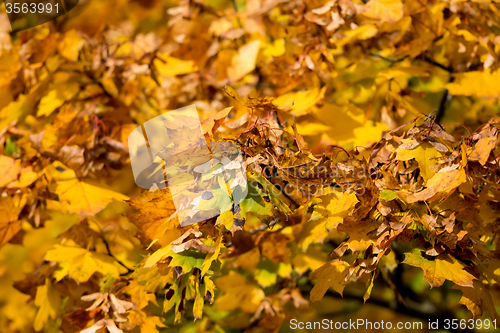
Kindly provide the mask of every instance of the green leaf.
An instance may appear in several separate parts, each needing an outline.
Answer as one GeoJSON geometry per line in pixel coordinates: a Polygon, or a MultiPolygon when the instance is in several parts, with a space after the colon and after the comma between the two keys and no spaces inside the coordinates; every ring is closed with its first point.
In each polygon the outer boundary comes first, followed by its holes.
{"type": "Polygon", "coordinates": [[[170,255],[172,259],[169,265],[170,267],[181,266],[183,274],[190,272],[194,268],[202,268],[204,260],[205,260],[206,254],[190,249],[179,253],[171,253],[170,255]]]}
{"type": "Polygon", "coordinates": [[[287,213],[291,213],[290,207],[292,204],[290,200],[269,181],[263,176],[254,172],[250,172],[249,176],[249,180],[255,181],[262,185],[264,190],[269,197],[271,202],[279,208],[282,212],[287,213]]]}
{"type": "Polygon", "coordinates": [[[261,215],[268,215],[272,213],[273,208],[272,204],[265,202],[259,194],[254,186],[248,186],[248,193],[245,199],[241,200],[240,205],[243,216],[247,217],[245,216],[250,212],[261,215]]]}
{"type": "Polygon", "coordinates": [[[208,200],[201,199],[200,202],[196,208],[198,210],[206,211],[211,210],[217,209],[221,212],[224,212],[230,210],[233,202],[230,196],[227,195],[226,192],[219,188],[220,189],[211,190],[213,197],[208,200]]]}
{"type": "Polygon", "coordinates": [[[391,201],[397,198],[398,196],[394,191],[388,190],[382,190],[380,193],[380,199],[383,200],[387,201],[391,201]]]}

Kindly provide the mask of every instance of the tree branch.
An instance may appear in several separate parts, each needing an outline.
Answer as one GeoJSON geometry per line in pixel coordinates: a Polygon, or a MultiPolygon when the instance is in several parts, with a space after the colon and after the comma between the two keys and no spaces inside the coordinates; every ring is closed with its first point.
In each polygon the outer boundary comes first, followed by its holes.
{"type": "MultiPolygon", "coordinates": [[[[119,264],[126,269],[127,269],[127,273],[125,273],[125,275],[130,273],[134,271],[135,270],[131,269],[124,264],[114,256],[110,250],[110,249],[109,245],[104,236],[103,235],[102,239],[106,247],[108,254],[116,260],[118,264],[119,264]]],[[[123,275],[122,273],[121,275],[123,275]]]]}

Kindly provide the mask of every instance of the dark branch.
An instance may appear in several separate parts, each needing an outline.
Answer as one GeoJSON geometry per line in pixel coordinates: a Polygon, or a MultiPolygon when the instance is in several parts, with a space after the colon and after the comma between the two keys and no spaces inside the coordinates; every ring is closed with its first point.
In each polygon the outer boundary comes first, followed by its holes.
{"type": "Polygon", "coordinates": [[[126,269],[127,269],[127,273],[125,273],[125,275],[130,273],[134,271],[135,270],[131,269],[124,264],[114,256],[110,250],[110,249],[109,245],[104,236],[103,235],[102,239],[106,247],[108,254],[116,260],[118,264],[119,264],[126,269]]]}

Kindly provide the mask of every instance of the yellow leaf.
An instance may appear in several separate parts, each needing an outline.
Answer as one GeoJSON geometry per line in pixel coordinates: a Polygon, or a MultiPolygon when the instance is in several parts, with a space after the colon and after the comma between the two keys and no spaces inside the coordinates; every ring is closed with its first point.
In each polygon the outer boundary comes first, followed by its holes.
{"type": "Polygon", "coordinates": [[[216,306],[219,311],[226,311],[241,308],[244,312],[253,313],[258,309],[262,301],[265,297],[264,291],[255,285],[250,283],[244,276],[231,270],[228,274],[217,279],[215,283],[220,290],[224,292],[223,295],[216,299],[216,306]]]}
{"type": "Polygon", "coordinates": [[[162,322],[162,317],[154,316],[150,316],[143,320],[143,321],[141,325],[141,333],[157,333],[159,332],[157,328],[155,327],[166,327],[162,322]]]}
{"type": "Polygon", "coordinates": [[[46,116],[50,115],[53,111],[60,107],[65,102],[73,98],[78,92],[80,88],[78,83],[74,82],[68,83],[61,80],[57,80],[59,84],[55,85],[55,88],[47,93],[41,100],[37,112],[37,117],[46,116]]]}
{"type": "Polygon", "coordinates": [[[403,18],[404,10],[403,3],[399,0],[371,0],[365,6],[366,10],[362,14],[368,18],[377,19],[381,22],[393,23],[403,18]]]}
{"type": "Polygon", "coordinates": [[[204,276],[203,283],[197,284],[198,288],[194,302],[193,306],[193,310],[194,320],[196,320],[202,317],[205,300],[207,298],[211,305],[213,302],[215,291],[214,293],[215,286],[209,276],[204,276]]]}
{"type": "MultiPolygon", "coordinates": [[[[280,96],[273,101],[281,108],[285,109],[293,104],[290,110],[291,113],[296,116],[301,116],[307,114],[310,109],[318,102],[322,100],[326,91],[326,86],[322,88],[316,87],[303,91],[295,92],[291,92],[280,96]]],[[[303,135],[307,135],[305,133],[299,132],[303,135]]]]}
{"type": "Polygon", "coordinates": [[[14,120],[16,119],[20,121],[26,116],[32,112],[32,106],[27,96],[25,95],[20,95],[17,101],[10,102],[7,106],[0,110],[0,129],[2,129],[8,125],[14,120]]]}
{"type": "Polygon", "coordinates": [[[474,147],[467,148],[467,160],[472,161],[477,161],[484,166],[492,150],[494,149],[497,138],[496,136],[486,137],[479,140],[474,147]]]}
{"type": "Polygon", "coordinates": [[[18,219],[20,213],[23,208],[25,203],[21,201],[16,204],[15,200],[10,196],[0,197],[0,247],[4,245],[7,242],[21,230],[21,220],[18,219]]]}
{"type": "Polygon", "coordinates": [[[459,29],[454,33],[458,36],[462,36],[465,40],[469,42],[473,42],[477,41],[478,38],[472,33],[467,30],[463,29],[459,29]]]}
{"type": "Polygon", "coordinates": [[[68,208],[69,212],[76,213],[83,215],[94,215],[103,209],[113,200],[118,200],[122,201],[130,199],[124,195],[111,190],[99,187],[80,181],[77,179],[72,179],[70,180],[58,181],[50,186],[50,189],[59,196],[60,201],[66,202],[69,204],[68,208]]]}
{"type": "Polygon", "coordinates": [[[227,230],[231,230],[231,229],[233,226],[234,219],[233,212],[230,210],[226,211],[225,211],[218,216],[216,223],[218,225],[224,225],[227,230]]]}
{"type": "Polygon", "coordinates": [[[51,284],[49,279],[46,279],[44,286],[38,286],[37,289],[35,301],[35,305],[39,307],[33,326],[36,331],[41,331],[44,327],[47,322],[48,318],[56,319],[59,309],[61,303],[61,299],[59,293],[55,290],[51,284]]]}
{"type": "Polygon", "coordinates": [[[20,160],[17,161],[9,157],[0,154],[0,188],[5,186],[14,181],[18,178],[21,168],[19,164],[20,160]]]}
{"type": "Polygon", "coordinates": [[[437,173],[428,181],[425,189],[417,193],[399,192],[398,195],[405,201],[409,203],[425,200],[435,200],[449,196],[452,191],[466,180],[466,175],[464,169],[460,169],[441,173],[437,173]]]}
{"type": "Polygon", "coordinates": [[[326,132],[326,136],[334,143],[344,146],[366,146],[378,140],[381,136],[383,132],[389,130],[388,126],[379,122],[365,121],[365,112],[353,104],[347,103],[343,105],[326,104],[315,114],[327,124],[331,129],[326,132]]]}
{"type": "Polygon", "coordinates": [[[336,41],[332,39],[332,42],[339,46],[343,46],[347,44],[351,43],[357,40],[365,40],[373,37],[379,32],[376,26],[371,24],[367,24],[358,27],[352,30],[344,31],[343,34],[345,37],[341,39],[336,41]]]}
{"type": "Polygon", "coordinates": [[[345,287],[343,281],[347,274],[350,266],[348,263],[339,259],[337,259],[327,263],[312,273],[309,279],[313,280],[318,279],[310,293],[310,302],[318,301],[322,299],[324,295],[330,287],[332,288],[341,295],[345,287]]]}
{"type": "Polygon", "coordinates": [[[308,123],[302,124],[304,123],[298,123],[297,125],[297,129],[300,134],[304,136],[313,135],[318,135],[322,133],[331,129],[330,127],[321,123],[308,123]]]}
{"type": "MultiPolygon", "coordinates": [[[[11,52],[4,52],[6,51],[0,53],[0,86],[2,89],[6,89],[5,86],[7,86],[12,80],[16,78],[18,72],[21,68],[21,63],[19,60],[19,52],[16,50],[11,50],[11,52]]],[[[0,125],[0,128],[4,127],[0,125]]]]}
{"type": "Polygon", "coordinates": [[[191,60],[183,60],[165,55],[159,55],[158,58],[154,60],[154,64],[156,68],[161,75],[168,76],[173,76],[187,74],[197,71],[198,67],[193,64],[195,63],[191,60]]]}
{"type": "Polygon", "coordinates": [[[352,104],[337,105],[333,104],[326,104],[321,108],[320,108],[316,114],[319,118],[324,120],[325,124],[331,127],[333,129],[327,134],[336,143],[343,144],[354,138],[354,129],[362,126],[365,115],[364,111],[352,104]]]}
{"type": "Polygon", "coordinates": [[[220,125],[224,122],[226,118],[229,114],[233,107],[228,107],[218,112],[214,115],[203,121],[202,126],[203,133],[205,134],[207,133],[211,135],[215,134],[215,133],[220,125]]]}
{"type": "Polygon", "coordinates": [[[424,258],[425,254],[425,250],[414,248],[412,251],[405,254],[405,263],[412,266],[419,267],[424,271],[424,279],[429,283],[431,287],[439,287],[447,280],[453,281],[455,284],[466,287],[473,287],[474,276],[465,270],[466,265],[456,259],[452,256],[443,254],[436,257],[431,260],[424,258]]]}
{"type": "Polygon", "coordinates": [[[462,296],[459,303],[465,305],[473,315],[474,318],[481,317],[483,314],[483,308],[487,309],[492,319],[500,319],[500,318],[495,308],[493,300],[491,295],[486,285],[475,279],[474,282],[473,287],[453,286],[452,289],[457,289],[462,291],[462,296]]]}
{"type": "Polygon", "coordinates": [[[360,127],[356,128],[353,130],[355,138],[353,145],[356,146],[368,146],[378,141],[382,136],[383,132],[389,131],[389,127],[385,124],[378,122],[367,121],[360,127]]]}
{"type": "MultiPolygon", "coordinates": [[[[435,175],[434,171],[430,169],[430,167],[437,164],[436,158],[441,156],[443,154],[437,150],[430,144],[426,142],[424,142],[411,149],[403,149],[400,147],[396,150],[397,154],[396,159],[402,161],[408,161],[414,159],[418,162],[420,173],[426,182],[435,175]]],[[[403,144],[411,142],[416,140],[408,139],[403,139],[402,142],[403,144]]]]}
{"type": "Polygon", "coordinates": [[[96,271],[106,276],[110,276],[117,279],[123,269],[113,258],[106,254],[89,251],[77,245],[77,244],[70,240],[64,245],[55,245],[53,249],[47,252],[44,259],[48,261],[53,261],[59,263],[60,268],[54,275],[59,282],[63,277],[68,276],[79,282],[87,282],[96,271]]]}
{"type": "Polygon", "coordinates": [[[18,180],[16,180],[8,185],[7,187],[10,188],[23,188],[28,186],[38,179],[38,173],[33,171],[31,167],[24,167],[26,168],[21,168],[20,176],[18,180]]]}
{"type": "Polygon", "coordinates": [[[273,57],[278,57],[284,55],[286,51],[285,45],[285,41],[282,37],[281,39],[276,39],[272,42],[268,42],[263,44],[262,47],[262,54],[266,59],[267,60],[272,60],[273,57]]]}
{"type": "Polygon", "coordinates": [[[309,269],[313,271],[316,270],[325,264],[325,262],[329,259],[326,253],[322,251],[320,247],[316,246],[309,246],[305,253],[299,253],[292,259],[293,269],[300,274],[304,274],[309,269]]]}
{"type": "Polygon", "coordinates": [[[169,253],[170,253],[170,244],[159,249],[150,255],[147,259],[144,265],[144,267],[153,267],[157,262],[161,260],[169,253]]]}
{"type": "Polygon", "coordinates": [[[500,95],[500,85],[497,83],[500,82],[500,70],[493,73],[489,70],[485,70],[484,72],[474,71],[457,74],[454,82],[447,84],[446,87],[451,95],[463,95],[468,96],[475,95],[484,98],[498,98],[500,95]]]}
{"type": "Polygon", "coordinates": [[[261,42],[258,40],[256,40],[246,44],[239,49],[237,54],[232,58],[231,65],[227,70],[228,76],[233,82],[237,81],[241,79],[246,75],[251,72],[255,69],[255,65],[261,42]]]}
{"type": "Polygon", "coordinates": [[[362,251],[366,250],[369,246],[375,243],[376,238],[370,236],[370,232],[377,229],[381,223],[373,219],[359,220],[351,218],[346,218],[343,223],[338,226],[338,230],[349,234],[349,239],[345,242],[347,245],[353,252],[358,251],[362,251]]]}
{"type": "Polygon", "coordinates": [[[340,189],[334,189],[331,194],[325,195],[321,197],[322,201],[326,204],[322,205],[318,204],[316,212],[311,217],[309,221],[304,226],[297,238],[298,244],[301,249],[305,250],[313,243],[323,243],[328,236],[331,230],[336,228],[338,224],[342,222],[344,217],[347,216],[351,209],[358,201],[356,194],[352,191],[343,191],[340,189]]]}
{"type": "Polygon", "coordinates": [[[144,286],[140,285],[137,281],[132,280],[129,284],[124,291],[131,296],[132,302],[140,309],[141,309],[147,306],[149,302],[154,303],[152,304],[157,304],[155,295],[153,293],[149,293],[145,291],[144,286]]]}
{"type": "Polygon", "coordinates": [[[166,327],[162,322],[162,318],[155,316],[148,316],[145,312],[141,310],[136,309],[129,312],[127,318],[132,324],[136,325],[140,325],[141,330],[139,331],[142,333],[158,333],[156,326],[161,327],[166,327]]]}
{"type": "MultiPolygon", "coordinates": [[[[128,201],[131,206],[136,209],[140,209],[140,214],[128,215],[129,220],[141,228],[147,238],[152,240],[161,239],[169,233],[173,233],[172,229],[176,229],[180,224],[176,214],[176,209],[171,195],[168,190],[158,190],[153,192],[146,191],[128,201]]],[[[165,241],[161,241],[161,245],[167,245],[165,241]]]]}
{"type": "Polygon", "coordinates": [[[220,227],[219,231],[219,235],[215,244],[213,247],[215,251],[212,253],[208,253],[203,263],[201,274],[201,276],[205,275],[210,268],[211,265],[213,261],[217,260],[219,253],[221,249],[224,245],[222,244],[223,238],[224,227],[220,227]]]}
{"type": "Polygon", "coordinates": [[[62,56],[68,60],[75,62],[78,60],[79,53],[85,42],[83,38],[80,36],[76,30],[71,30],[66,32],[62,40],[59,44],[57,48],[59,52],[62,56]]]}

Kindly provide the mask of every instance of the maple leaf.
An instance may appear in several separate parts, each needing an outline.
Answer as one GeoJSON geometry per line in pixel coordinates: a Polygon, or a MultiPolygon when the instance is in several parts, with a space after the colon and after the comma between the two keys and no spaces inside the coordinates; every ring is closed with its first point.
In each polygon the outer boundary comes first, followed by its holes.
{"type": "Polygon", "coordinates": [[[58,281],[68,276],[80,282],[87,282],[96,271],[106,276],[117,278],[122,273],[124,268],[117,263],[113,258],[106,254],[94,252],[80,247],[72,241],[68,241],[68,243],[64,245],[55,245],[53,249],[49,250],[43,258],[48,261],[53,261],[59,263],[60,267],[55,276],[58,281]]]}
{"type": "MultiPolygon", "coordinates": [[[[181,1],[165,9],[162,1],[123,1],[117,16],[115,2],[90,1],[67,20],[56,20],[19,33],[10,31],[9,13],[0,13],[0,275],[0,325],[5,332],[22,332],[31,330],[92,333],[159,332],[164,325],[155,308],[158,297],[180,330],[230,329],[278,332],[289,317],[302,317],[307,284],[312,285],[311,301],[320,300],[330,287],[340,293],[352,281],[350,297],[366,301],[370,296],[394,318],[400,309],[378,297],[391,293],[418,318],[460,316],[464,304],[476,318],[487,313],[497,319],[499,271],[498,162],[498,110],[498,9],[488,1],[422,1],[381,0],[357,1],[181,1]],[[146,146],[158,148],[157,161],[175,151],[179,164],[166,168],[170,183],[164,180],[162,164],[154,162],[136,180],[130,173],[130,159],[134,160],[128,137],[142,123],[186,105],[195,105],[205,120],[200,126],[197,116],[161,123],[143,139],[146,146]],[[237,164],[247,173],[228,180],[221,166],[217,177],[192,177],[183,173],[225,153],[226,143],[234,143],[244,159],[237,164]],[[407,263],[421,268],[433,288],[452,280],[462,292],[460,303],[447,302],[446,309],[412,306],[422,299],[436,303],[429,288],[421,288],[419,269],[396,270],[405,251],[407,263]],[[188,228],[178,222],[190,218],[186,204],[202,209],[195,214],[209,217],[188,228]],[[233,184],[248,188],[248,195],[236,204],[232,197],[233,184]],[[191,138],[200,136],[207,149],[192,150],[191,138]],[[150,191],[139,192],[137,185],[143,181],[157,183],[150,191]],[[168,127],[168,140],[160,133],[168,127]],[[410,284],[412,292],[398,286],[410,284]]],[[[326,309],[346,310],[344,300],[325,298],[326,309]]],[[[377,320],[378,312],[367,312],[366,320],[377,320]]],[[[363,302],[353,302],[354,310],[364,311],[363,302]]],[[[449,290],[442,289],[443,298],[451,301],[449,290]]]]}
{"type": "Polygon", "coordinates": [[[196,251],[192,250],[187,250],[179,253],[172,253],[168,254],[172,257],[172,259],[169,264],[170,267],[179,267],[179,274],[185,274],[190,272],[194,268],[202,268],[205,259],[205,255],[196,251]]]}
{"type": "MultiPolygon", "coordinates": [[[[312,107],[316,105],[319,101],[323,99],[326,91],[326,87],[321,88],[316,86],[315,88],[297,92],[292,92],[279,96],[274,101],[280,108],[285,109],[290,109],[290,113],[296,116],[302,116],[308,113],[312,107]]],[[[302,129],[299,133],[306,134],[302,129]]]]}
{"type": "Polygon", "coordinates": [[[242,275],[231,270],[227,275],[219,278],[215,280],[215,284],[223,293],[215,302],[215,306],[221,311],[225,311],[235,309],[241,307],[242,310],[249,313],[254,313],[258,308],[265,297],[264,291],[258,287],[247,281],[247,279],[242,275]]]}
{"type": "Polygon", "coordinates": [[[500,72],[491,73],[490,69],[483,72],[475,71],[457,74],[455,81],[446,85],[451,94],[468,96],[475,95],[486,98],[497,98],[500,94],[500,89],[497,83],[500,78],[500,72]]]}
{"type": "Polygon", "coordinates": [[[131,281],[124,291],[131,296],[132,302],[140,309],[146,307],[150,302],[156,305],[156,296],[152,293],[147,293],[140,284],[136,281],[131,281]]]}
{"type": "Polygon", "coordinates": [[[365,6],[361,12],[365,16],[374,19],[378,19],[382,22],[393,23],[403,18],[404,8],[403,3],[399,0],[370,0],[365,6]]]}
{"type": "Polygon", "coordinates": [[[85,43],[84,39],[80,36],[76,30],[71,30],[66,32],[58,46],[58,50],[62,56],[71,61],[75,62],[78,58],[79,52],[85,43]]]}
{"type": "Polygon", "coordinates": [[[0,170],[1,174],[0,187],[4,187],[17,179],[21,170],[20,164],[15,160],[11,158],[6,156],[0,155],[0,170]]]}
{"type": "Polygon", "coordinates": [[[177,228],[180,224],[175,214],[176,210],[173,200],[169,191],[165,190],[160,190],[153,192],[144,192],[139,196],[133,198],[128,201],[131,206],[136,209],[140,209],[140,214],[132,214],[128,217],[132,222],[139,226],[144,233],[146,237],[154,241],[162,237],[166,232],[168,230],[177,228]]]}
{"type": "Polygon", "coordinates": [[[310,279],[318,279],[311,291],[310,302],[318,301],[322,299],[324,295],[330,287],[332,288],[341,295],[342,295],[345,285],[344,280],[347,275],[350,266],[347,262],[337,259],[327,263],[313,272],[310,277],[310,279]]]}
{"type": "Polygon", "coordinates": [[[17,101],[12,101],[7,105],[4,108],[0,109],[0,129],[4,128],[14,121],[17,120],[17,121],[21,120],[31,113],[33,109],[33,105],[31,99],[27,96],[22,94],[18,96],[17,101]]]}
{"type": "Polygon", "coordinates": [[[465,305],[471,312],[475,318],[482,316],[483,312],[483,308],[486,308],[490,314],[491,318],[499,319],[500,317],[497,312],[495,308],[494,303],[490,294],[486,286],[482,283],[477,280],[474,280],[473,287],[453,286],[453,289],[457,289],[462,291],[462,296],[459,303],[465,305]]]}
{"type": "Polygon", "coordinates": [[[239,48],[238,53],[232,58],[231,62],[231,66],[227,69],[228,77],[233,81],[237,81],[243,78],[247,74],[255,69],[255,64],[260,47],[261,43],[259,40],[255,40],[246,44],[239,48]]]}
{"type": "Polygon", "coordinates": [[[210,304],[214,303],[214,298],[213,298],[215,286],[210,277],[204,277],[200,283],[198,287],[198,292],[194,301],[193,309],[193,313],[195,320],[201,318],[203,313],[204,303],[205,298],[208,298],[210,304]]]}
{"type": "Polygon", "coordinates": [[[399,192],[398,194],[401,198],[407,202],[411,203],[423,200],[434,200],[445,197],[449,196],[452,191],[465,181],[466,175],[464,169],[459,169],[445,172],[437,173],[428,181],[427,186],[424,190],[414,194],[412,194],[405,192],[399,192]]]}
{"type": "Polygon", "coordinates": [[[69,212],[74,212],[83,215],[87,214],[94,215],[103,209],[113,200],[128,200],[129,198],[122,194],[103,188],[92,185],[88,183],[73,179],[74,180],[60,181],[55,183],[51,188],[54,193],[58,194],[60,201],[68,203],[68,208],[69,212]]]}
{"type": "Polygon", "coordinates": [[[191,73],[197,70],[197,67],[192,60],[183,60],[159,53],[157,56],[158,57],[154,62],[155,67],[159,73],[165,76],[174,76],[191,73]]]}
{"type": "Polygon", "coordinates": [[[0,247],[6,243],[13,237],[21,230],[21,220],[19,220],[19,215],[24,206],[22,202],[24,200],[15,200],[11,197],[0,197],[0,247]]]}
{"type": "Polygon", "coordinates": [[[380,226],[380,222],[375,220],[356,220],[352,218],[347,218],[338,226],[337,230],[345,232],[349,234],[349,239],[345,243],[350,250],[355,251],[363,251],[365,250],[376,241],[376,239],[371,232],[376,230],[380,226]]]}
{"type": "Polygon", "coordinates": [[[79,77],[70,77],[66,75],[64,76],[57,76],[54,80],[52,84],[55,87],[46,94],[41,100],[37,112],[37,117],[48,116],[58,108],[62,106],[65,102],[73,98],[80,90],[80,84],[75,80],[79,77]]]}
{"type": "Polygon", "coordinates": [[[39,307],[35,320],[33,324],[33,328],[38,331],[42,330],[46,323],[49,317],[55,320],[59,312],[59,308],[61,303],[61,299],[60,294],[51,283],[49,279],[46,279],[45,284],[42,286],[37,287],[35,302],[35,305],[39,307]]]}
{"type": "Polygon", "coordinates": [[[420,267],[423,271],[425,280],[429,283],[431,287],[439,287],[447,280],[453,281],[455,283],[460,286],[467,287],[473,287],[475,277],[465,270],[466,266],[463,263],[451,256],[443,254],[431,259],[426,258],[424,253],[421,249],[415,248],[412,251],[405,254],[405,260],[403,263],[413,266],[420,267]]]}
{"type": "Polygon", "coordinates": [[[201,272],[201,276],[203,276],[207,273],[210,268],[211,264],[218,258],[219,254],[219,253],[224,246],[222,243],[223,243],[223,234],[224,228],[221,227],[219,230],[219,234],[217,240],[214,245],[213,248],[214,249],[213,253],[208,253],[203,263],[201,272]]]}
{"type": "Polygon", "coordinates": [[[157,327],[167,327],[162,322],[162,318],[155,316],[148,316],[144,311],[138,310],[132,310],[127,317],[131,323],[136,325],[140,325],[141,329],[141,332],[148,333],[159,333],[157,327]]]}
{"type": "Polygon", "coordinates": [[[396,159],[402,161],[408,161],[414,158],[419,164],[419,169],[421,174],[423,178],[426,182],[435,175],[435,171],[431,170],[431,166],[438,164],[437,158],[443,154],[436,150],[431,144],[426,142],[420,143],[414,140],[407,139],[402,141],[403,145],[396,150],[397,154],[396,159]]]}
{"type": "Polygon", "coordinates": [[[214,115],[203,121],[202,126],[203,132],[212,135],[214,135],[217,130],[219,127],[224,121],[233,108],[232,107],[228,107],[223,110],[220,111],[214,115]]]}
{"type": "Polygon", "coordinates": [[[484,166],[487,161],[490,154],[493,149],[494,149],[497,138],[496,136],[491,136],[489,137],[481,138],[474,147],[468,149],[467,160],[472,161],[477,161],[484,166]]]}

